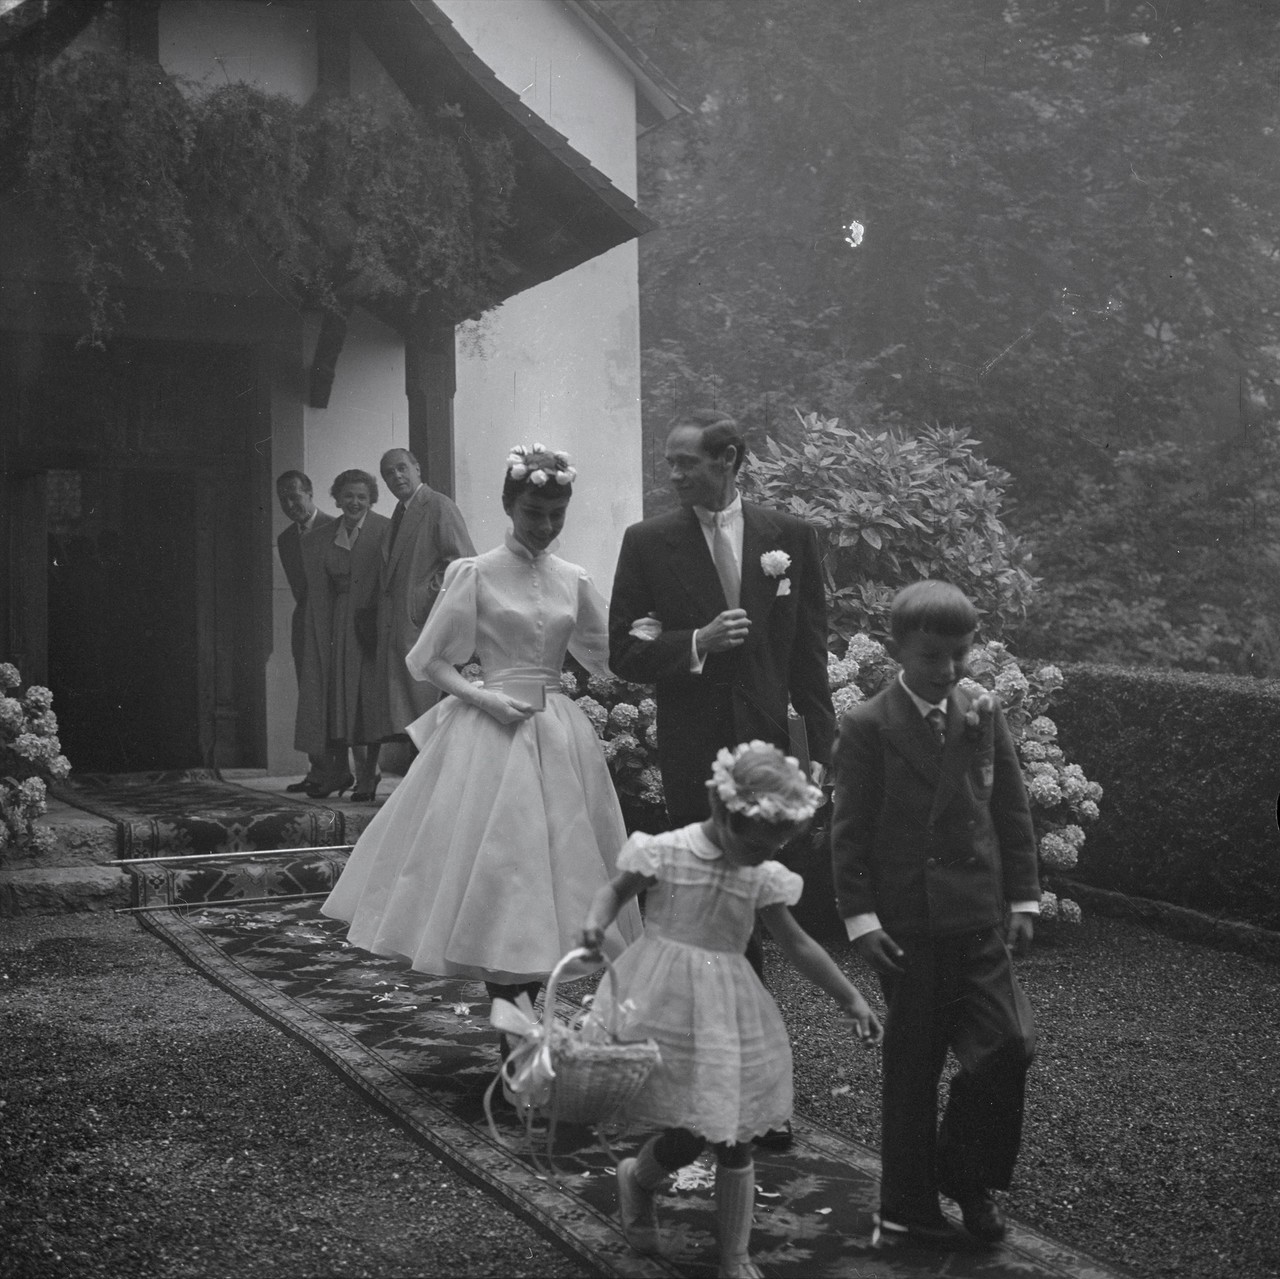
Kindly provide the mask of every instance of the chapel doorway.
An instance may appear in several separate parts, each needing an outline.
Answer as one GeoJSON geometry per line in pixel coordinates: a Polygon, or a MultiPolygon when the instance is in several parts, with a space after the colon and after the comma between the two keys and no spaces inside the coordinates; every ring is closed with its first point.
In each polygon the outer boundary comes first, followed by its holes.
{"type": "Polygon", "coordinates": [[[51,687],[64,751],[78,772],[141,772],[205,766],[252,767],[265,763],[265,664],[270,642],[270,451],[253,448],[271,435],[252,349],[230,345],[124,340],[90,350],[59,334],[0,334],[0,404],[3,408],[3,496],[0,530],[8,555],[8,589],[0,598],[0,645],[28,679],[51,687]]]}

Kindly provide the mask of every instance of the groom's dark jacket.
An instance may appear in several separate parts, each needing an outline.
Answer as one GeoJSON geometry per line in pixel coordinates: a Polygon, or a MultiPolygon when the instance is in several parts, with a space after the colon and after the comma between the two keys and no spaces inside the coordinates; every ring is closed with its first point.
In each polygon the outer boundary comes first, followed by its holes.
{"type": "Polygon", "coordinates": [[[728,605],[697,515],[686,509],[633,524],[624,534],[610,605],[610,666],[622,679],[656,685],[659,756],[668,811],[673,821],[694,821],[708,812],[706,784],[717,750],[757,738],[789,750],[788,699],[806,724],[810,757],[825,764],[830,760],[834,718],[827,674],[826,604],[816,537],[811,527],[793,516],[745,502],[740,605],[751,619],[750,635],[740,648],[707,656],[701,673],[691,673],[692,632],[710,622],[728,605]],[[652,615],[662,624],[658,639],[639,639],[630,633],[635,620],[652,615]],[[769,551],[785,551],[791,563],[780,576],[767,575],[760,558],[769,551]]]}

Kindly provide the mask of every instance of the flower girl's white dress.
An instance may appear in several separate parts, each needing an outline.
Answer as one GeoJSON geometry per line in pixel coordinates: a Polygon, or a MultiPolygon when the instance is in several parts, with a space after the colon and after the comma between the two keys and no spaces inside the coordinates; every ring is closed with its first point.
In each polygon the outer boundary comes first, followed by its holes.
{"type": "MultiPolygon", "coordinates": [[[[512,984],[543,978],[577,942],[593,895],[615,872],[616,856],[626,839],[622,815],[599,740],[586,716],[561,690],[560,676],[566,648],[592,673],[607,674],[607,606],[584,570],[547,552],[535,555],[509,535],[504,546],[451,564],[425,628],[405,661],[420,680],[432,656],[458,666],[478,657],[487,686],[515,679],[543,682],[547,707],[516,725],[503,725],[483,711],[447,696],[408,729],[420,750],[408,772],[358,839],[339,881],[322,907],[323,913],[349,922],[348,941],[373,953],[406,957],[416,971],[512,984]]],[[[606,953],[614,958],[641,930],[638,908],[630,902],[606,938],[606,953]]]]}

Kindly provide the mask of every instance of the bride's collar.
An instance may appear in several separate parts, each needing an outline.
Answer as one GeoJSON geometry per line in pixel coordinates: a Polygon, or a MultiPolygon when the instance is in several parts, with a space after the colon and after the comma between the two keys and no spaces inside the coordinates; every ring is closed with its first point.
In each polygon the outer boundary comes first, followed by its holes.
{"type": "Polygon", "coordinates": [[[505,544],[508,550],[518,557],[533,562],[541,559],[547,555],[554,553],[561,543],[558,539],[553,540],[545,550],[536,554],[516,538],[513,532],[509,530],[505,536],[505,544]]]}

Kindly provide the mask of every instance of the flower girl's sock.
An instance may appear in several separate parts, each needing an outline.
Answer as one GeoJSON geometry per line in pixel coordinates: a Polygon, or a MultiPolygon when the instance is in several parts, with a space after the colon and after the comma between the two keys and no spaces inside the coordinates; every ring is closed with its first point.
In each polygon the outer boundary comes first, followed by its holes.
{"type": "Polygon", "coordinates": [[[717,1167],[715,1193],[720,1260],[718,1273],[721,1279],[761,1279],[762,1273],[749,1256],[748,1250],[753,1218],[755,1183],[753,1162],[744,1167],[736,1168],[717,1167]]]}
{"type": "Polygon", "coordinates": [[[651,1138],[635,1157],[622,1160],[617,1169],[620,1214],[623,1233],[631,1247],[639,1254],[656,1254],[661,1247],[654,1198],[657,1191],[671,1175],[653,1156],[658,1138],[651,1138]]]}

